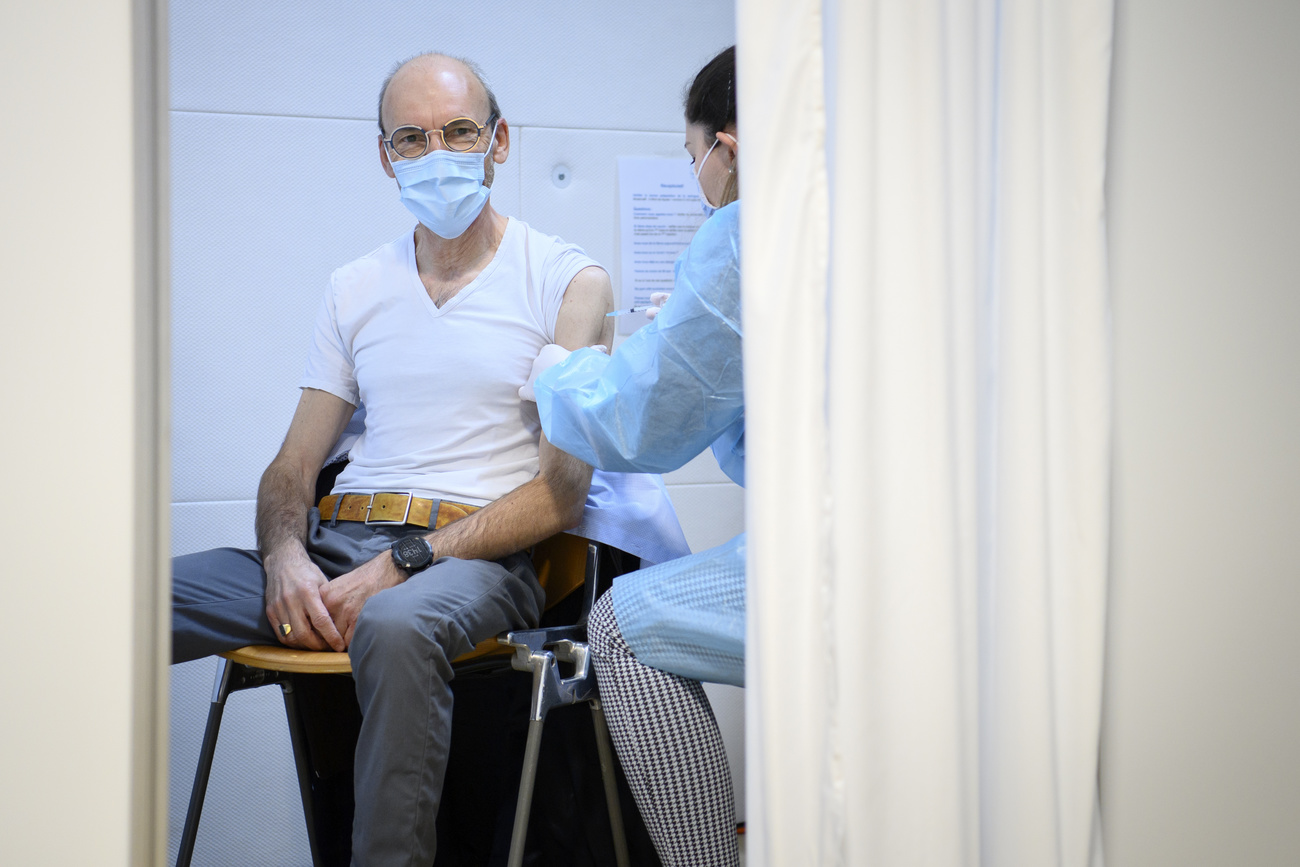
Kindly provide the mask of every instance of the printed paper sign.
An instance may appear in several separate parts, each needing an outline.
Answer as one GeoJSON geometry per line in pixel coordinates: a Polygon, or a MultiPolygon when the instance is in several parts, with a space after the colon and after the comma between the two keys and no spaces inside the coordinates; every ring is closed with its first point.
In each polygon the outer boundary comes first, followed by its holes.
{"type": "MultiPolygon", "coordinates": [[[[670,292],[673,287],[673,263],[689,242],[704,219],[697,188],[688,158],[619,157],[618,169],[620,208],[621,310],[648,305],[651,292],[670,292]]],[[[619,316],[619,333],[630,333],[647,322],[643,314],[619,316]]]]}

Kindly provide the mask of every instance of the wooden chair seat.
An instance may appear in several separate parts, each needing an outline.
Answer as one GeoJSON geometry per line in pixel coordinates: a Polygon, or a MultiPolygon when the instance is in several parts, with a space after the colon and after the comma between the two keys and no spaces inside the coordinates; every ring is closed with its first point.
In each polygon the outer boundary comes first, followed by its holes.
{"type": "MultiPolygon", "coordinates": [[[[298,674],[351,674],[352,670],[349,655],[345,652],[299,650],[282,646],[263,646],[255,645],[220,654],[225,659],[254,668],[298,674]]],[[[511,648],[502,646],[494,636],[481,642],[472,650],[453,661],[454,666],[495,656],[508,657],[513,653],[511,648]]]]}
{"type": "MultiPolygon", "coordinates": [[[[534,549],[533,558],[539,581],[546,594],[544,610],[549,610],[584,584],[588,540],[566,534],[560,534],[538,544],[534,549]]],[[[300,650],[281,646],[252,645],[221,654],[225,659],[258,669],[300,674],[352,674],[350,659],[346,652],[300,650]]],[[[500,643],[495,636],[481,642],[472,650],[452,661],[454,666],[495,657],[509,658],[514,652],[500,643]]]]}

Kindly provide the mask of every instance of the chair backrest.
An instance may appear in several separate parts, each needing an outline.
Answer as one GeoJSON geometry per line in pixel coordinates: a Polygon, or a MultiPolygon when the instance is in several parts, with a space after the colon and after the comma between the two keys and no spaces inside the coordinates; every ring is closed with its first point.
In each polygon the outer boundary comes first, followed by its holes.
{"type": "Polygon", "coordinates": [[[588,540],[561,532],[537,544],[533,550],[532,558],[539,582],[545,591],[545,609],[548,610],[581,587],[587,579],[588,540]]]}

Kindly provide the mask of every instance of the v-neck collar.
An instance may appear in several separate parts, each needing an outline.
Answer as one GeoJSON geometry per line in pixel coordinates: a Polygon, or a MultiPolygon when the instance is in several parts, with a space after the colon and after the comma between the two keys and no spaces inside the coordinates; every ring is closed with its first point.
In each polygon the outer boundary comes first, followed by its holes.
{"type": "Polygon", "coordinates": [[[418,293],[427,311],[436,318],[447,315],[453,310],[466,298],[471,295],[488,279],[498,267],[512,233],[516,231],[515,218],[507,217],[507,226],[492,258],[479,274],[440,307],[434,303],[420,277],[416,257],[416,246],[414,229],[408,236],[407,246],[407,258],[411,283],[410,289],[418,293]]]}

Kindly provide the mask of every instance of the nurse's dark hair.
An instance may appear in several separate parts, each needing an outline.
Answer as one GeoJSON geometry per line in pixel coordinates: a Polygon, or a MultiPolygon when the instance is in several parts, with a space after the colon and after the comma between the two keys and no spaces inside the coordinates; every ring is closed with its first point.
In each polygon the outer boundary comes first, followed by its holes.
{"type": "Polygon", "coordinates": [[[403,67],[412,61],[428,56],[442,56],[458,62],[467,68],[484,89],[488,103],[489,115],[484,124],[489,126],[496,120],[502,117],[499,104],[480,67],[472,61],[466,58],[431,51],[414,55],[396,63],[382,83],[378,98],[377,119],[381,135],[386,133],[383,121],[383,104],[386,93],[393,78],[403,67]]]}
{"type": "Polygon", "coordinates": [[[731,46],[722,51],[699,71],[688,88],[685,100],[685,114],[687,122],[703,126],[710,137],[736,122],[735,77],[735,47],[731,46]]]}
{"type": "MultiPolygon", "coordinates": [[[[713,139],[718,132],[736,124],[735,45],[723,50],[699,71],[687,90],[685,101],[685,118],[688,123],[702,126],[708,138],[713,139]]],[[[738,198],[738,173],[734,173],[729,177],[722,199],[721,205],[728,204],[738,198]]]]}

